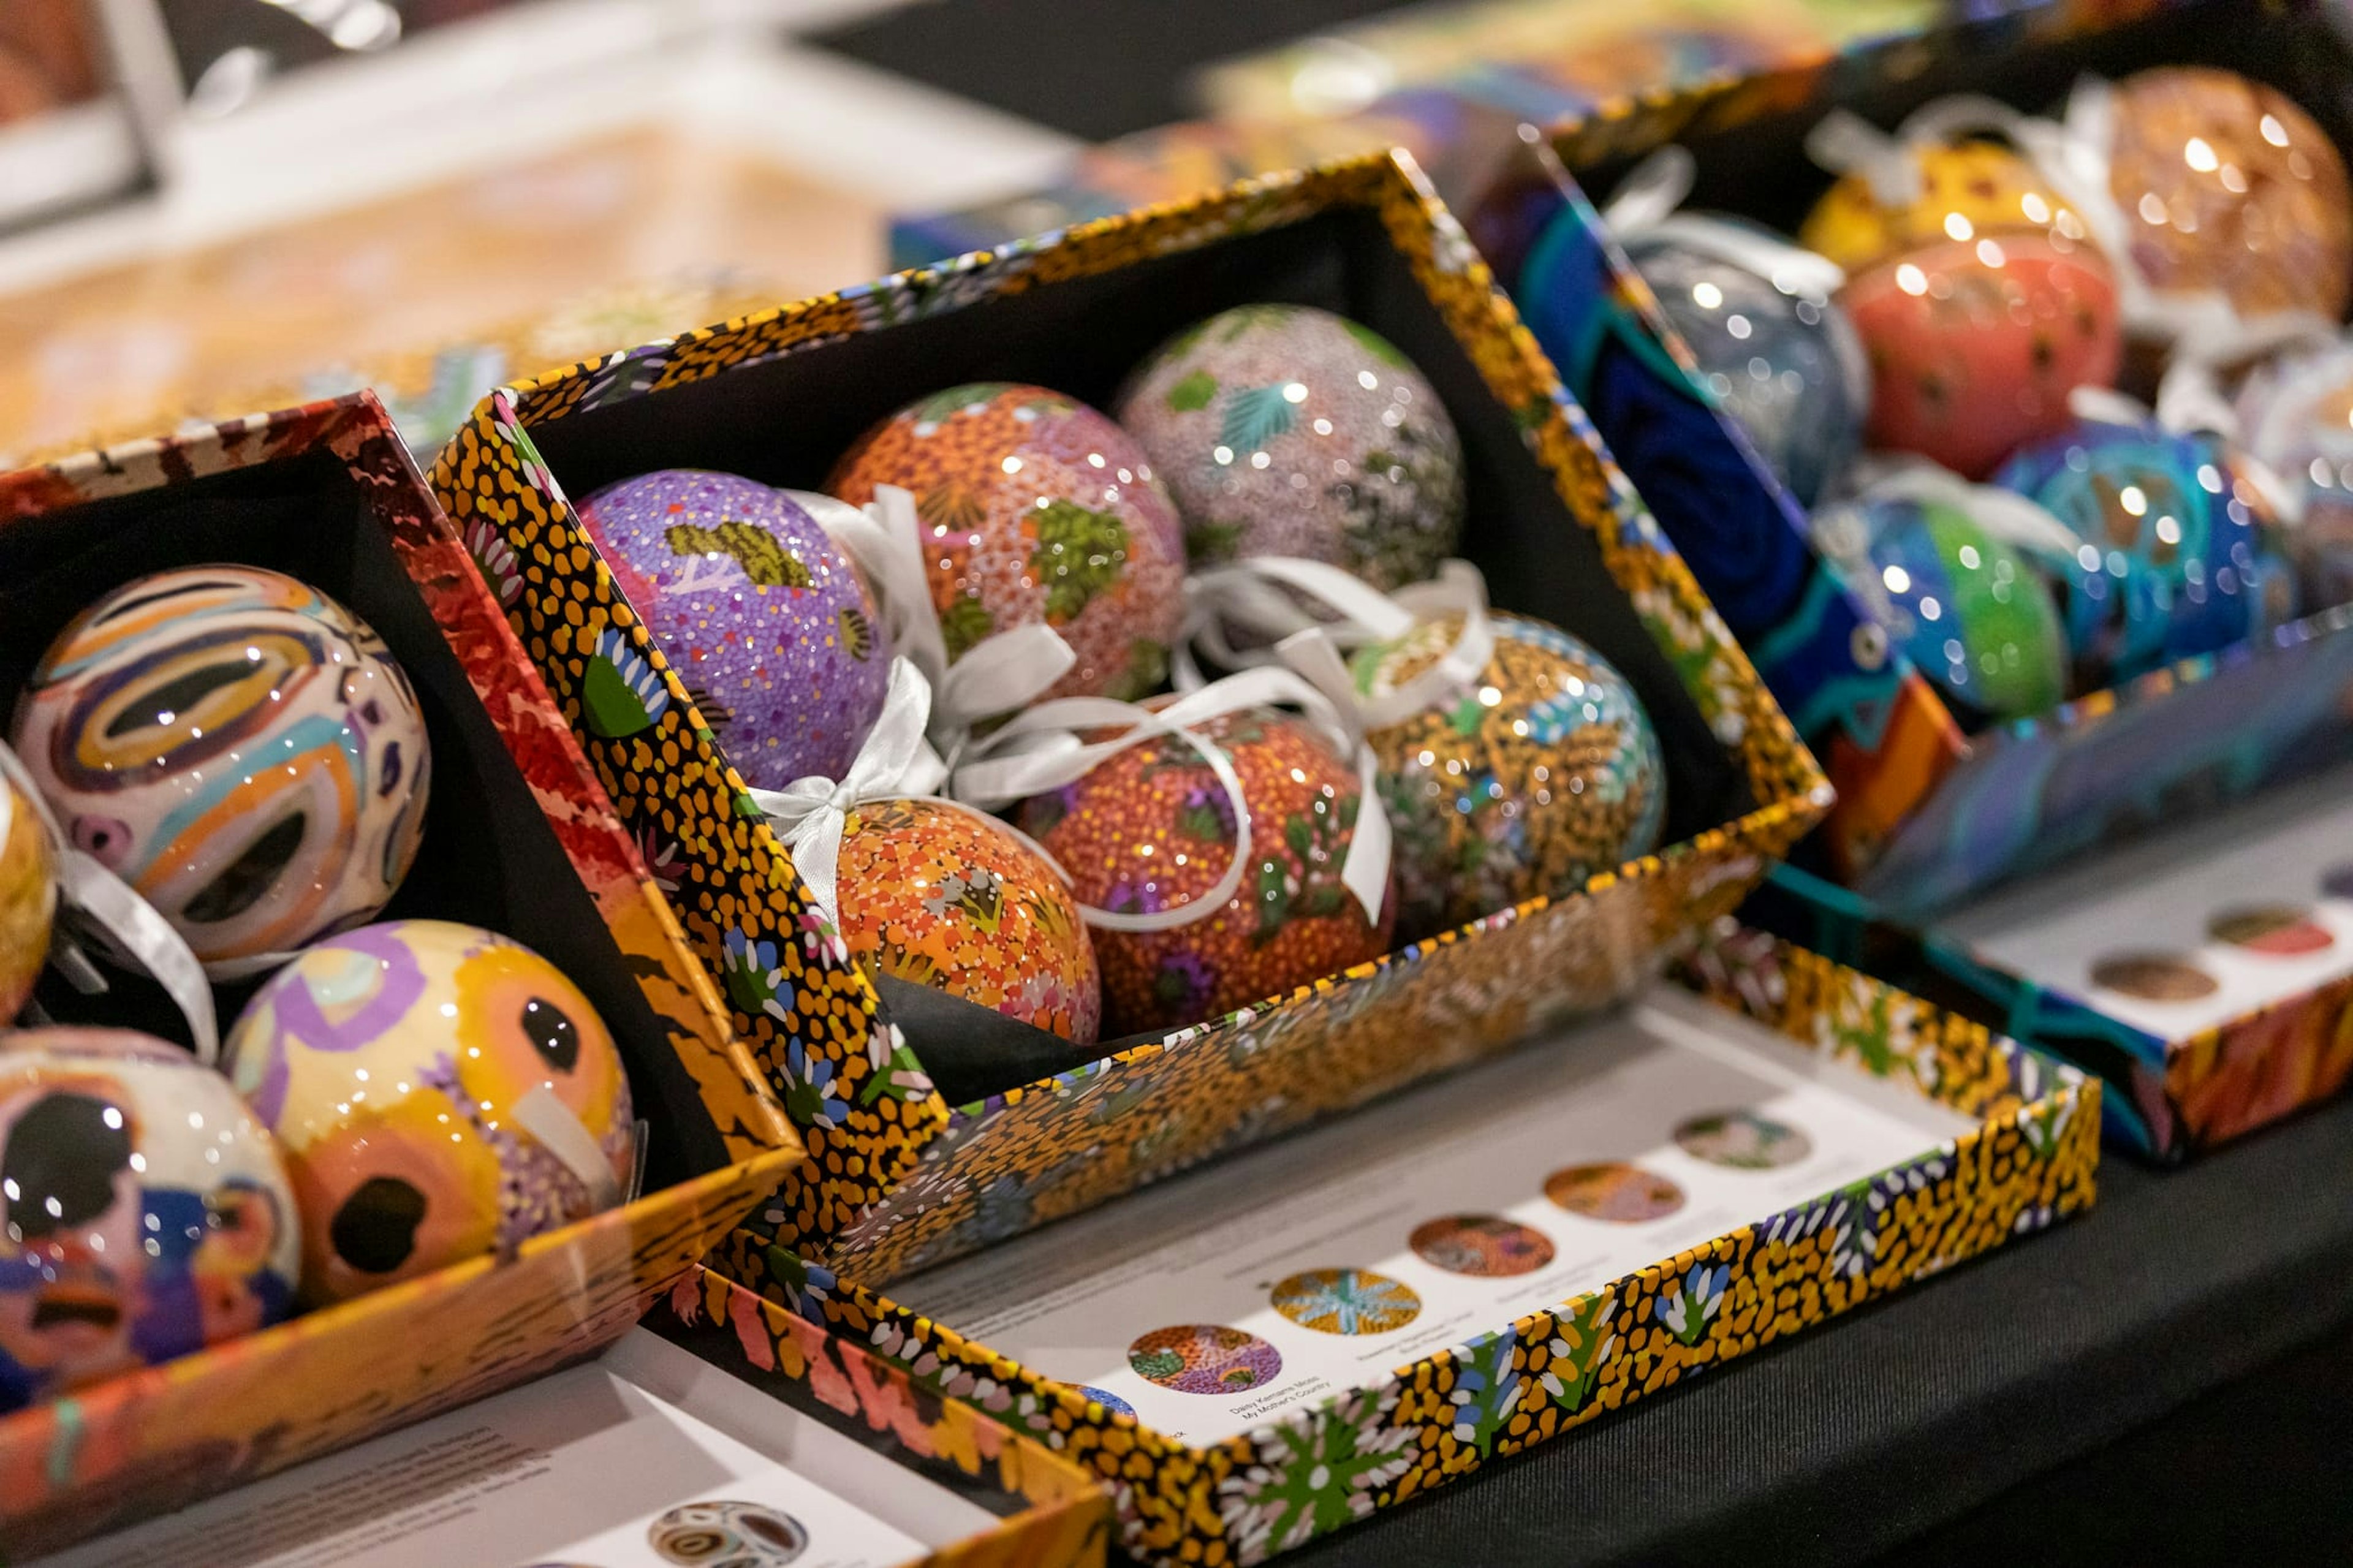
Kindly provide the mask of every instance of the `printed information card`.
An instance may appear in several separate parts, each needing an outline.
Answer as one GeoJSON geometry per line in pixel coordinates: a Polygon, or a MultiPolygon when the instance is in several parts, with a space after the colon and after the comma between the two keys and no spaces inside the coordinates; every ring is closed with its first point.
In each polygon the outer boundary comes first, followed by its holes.
{"type": "Polygon", "coordinates": [[[151,1522],[26,1564],[25,1568],[118,1568],[132,1563],[189,1568],[887,1568],[997,1524],[990,1514],[641,1329],[600,1359],[151,1522]]]}
{"type": "Polygon", "coordinates": [[[1356,1387],[1722,1234],[1911,1158],[1969,1128],[1958,1115],[1810,1056],[1760,1026],[1663,986],[1636,1008],[1306,1134],[1146,1191],[892,1286],[893,1300],[1036,1370],[1079,1386],[1159,1431],[1199,1446],[1244,1432],[1286,1409],[1356,1387]]]}
{"type": "Polygon", "coordinates": [[[1936,923],[1933,933],[1990,964],[2083,1001],[2161,1039],[2181,1039],[2353,973],[2353,770],[2340,769],[2171,833],[2020,884],[1936,923]]]}

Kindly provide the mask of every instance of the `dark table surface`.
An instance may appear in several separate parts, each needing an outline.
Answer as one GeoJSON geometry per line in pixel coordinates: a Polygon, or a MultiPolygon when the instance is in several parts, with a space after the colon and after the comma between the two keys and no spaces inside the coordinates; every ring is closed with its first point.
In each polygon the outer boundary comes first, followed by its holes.
{"type": "Polygon", "coordinates": [[[2178,1171],[2157,1172],[2111,1153],[2092,1213],[1678,1388],[1283,1558],[1285,1563],[1863,1563],[1894,1553],[1908,1565],[2019,1561],[2216,1562],[2353,1553],[2353,1100],[2279,1125],[2178,1171]]]}

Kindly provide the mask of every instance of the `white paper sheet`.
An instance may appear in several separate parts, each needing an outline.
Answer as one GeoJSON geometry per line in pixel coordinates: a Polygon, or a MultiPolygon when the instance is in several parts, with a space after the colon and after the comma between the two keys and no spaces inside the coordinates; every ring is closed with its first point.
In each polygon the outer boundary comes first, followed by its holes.
{"type": "Polygon", "coordinates": [[[26,1565],[32,1568],[653,1568],[723,1561],[733,1568],[884,1568],[997,1523],[988,1513],[649,1333],[637,1330],[605,1357],[161,1519],[26,1565]],[[746,1545],[732,1556],[712,1543],[730,1535],[746,1545]]]}
{"type": "Polygon", "coordinates": [[[1214,1441],[1567,1300],[1692,1246],[1917,1155],[1971,1126],[1958,1115],[1809,1056],[1765,1030],[1683,993],[1662,987],[1641,1006],[1512,1058],[1464,1073],[1308,1134],[1164,1184],[890,1288],[892,1299],[1046,1374],[1113,1396],[1156,1430],[1199,1444],[1214,1441]],[[1763,1151],[1780,1163],[1742,1169],[1698,1156],[1677,1142],[1674,1130],[1695,1118],[1745,1109],[1800,1135],[1763,1151]],[[1672,1185],[1678,1204],[1638,1175],[1560,1191],[1576,1203],[1607,1192],[1630,1209],[1662,1211],[1630,1222],[1576,1213],[1547,1196],[1547,1179],[1567,1168],[1618,1161],[1672,1185]],[[1247,1342],[1150,1342],[1153,1331],[1190,1324],[1238,1331],[1247,1342]],[[1463,1215],[1502,1222],[1447,1245],[1423,1226],[1463,1215]],[[1351,1280],[1282,1289],[1291,1278],[1318,1268],[1356,1270],[1351,1280]]]}
{"type": "Polygon", "coordinates": [[[1935,922],[1935,932],[1989,963],[2080,1000],[2162,1039],[2179,1040],[2353,972],[2353,770],[2338,770],[2234,810],[2194,818],[2156,838],[2026,881],[1935,922]],[[2237,907],[2297,906],[2329,942],[2304,953],[2263,952],[2212,938],[2209,927],[2214,916],[2237,907]],[[2170,1001],[2133,995],[2098,983],[2094,973],[2103,959],[2138,952],[2179,956],[2215,982],[2211,994],[2170,1001]]]}

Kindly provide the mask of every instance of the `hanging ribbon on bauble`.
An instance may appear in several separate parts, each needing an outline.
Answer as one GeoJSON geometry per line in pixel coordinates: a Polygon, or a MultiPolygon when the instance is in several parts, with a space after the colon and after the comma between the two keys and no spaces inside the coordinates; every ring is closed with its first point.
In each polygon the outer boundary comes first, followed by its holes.
{"type": "MultiPolygon", "coordinates": [[[[103,994],[109,984],[75,940],[85,939],[123,966],[148,974],[167,993],[187,1023],[197,1058],[209,1068],[217,1062],[219,1041],[216,1013],[206,970],[179,932],[158,911],[110,868],[72,845],[14,748],[0,741],[0,773],[33,811],[47,840],[59,901],[50,962],[83,994],[103,994]]],[[[0,842],[5,842],[13,808],[9,791],[0,791],[0,842]]]]}
{"type": "Polygon", "coordinates": [[[1076,663],[1076,655],[1060,634],[1040,621],[1010,627],[977,641],[952,660],[934,605],[918,513],[911,491],[883,484],[863,509],[816,492],[788,489],[786,493],[808,511],[867,576],[899,656],[910,659],[927,683],[930,698],[927,734],[942,758],[955,759],[976,726],[1033,702],[1076,663]]]}
{"type": "Polygon", "coordinates": [[[1082,904],[1082,915],[1091,926],[1130,933],[1166,931],[1193,923],[1225,909],[1240,889],[1252,860],[1252,816],[1229,755],[1203,728],[1223,716],[1261,707],[1289,708],[1338,756],[1354,759],[1359,791],[1358,814],[1341,868],[1340,881],[1369,921],[1377,921],[1389,884],[1390,831],[1377,792],[1376,763],[1356,726],[1314,687],[1289,669],[1269,666],[1240,670],[1151,707],[1104,698],[1062,698],[1028,709],[993,733],[970,741],[952,773],[948,795],[981,809],[1001,808],[1080,780],[1098,765],[1129,749],[1161,738],[1176,742],[1200,755],[1232,809],[1235,829],[1231,859],[1211,888],[1180,904],[1158,910],[1122,911],[1082,904]]]}

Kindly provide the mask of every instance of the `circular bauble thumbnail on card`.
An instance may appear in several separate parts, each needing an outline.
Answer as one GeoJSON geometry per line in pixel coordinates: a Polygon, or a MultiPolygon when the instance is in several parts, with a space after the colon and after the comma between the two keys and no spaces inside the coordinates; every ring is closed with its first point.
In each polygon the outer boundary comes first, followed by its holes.
{"type": "Polygon", "coordinates": [[[222,1066],[282,1147],[302,1212],[304,1294],[314,1300],[339,1300],[522,1241],[596,1213],[599,1187],[626,1185],[633,1155],[630,1089],[613,1038],[586,997],[554,964],[516,942],[477,927],[411,919],[353,930],[308,950],[261,986],[230,1032],[222,1066]]]}
{"type": "Polygon", "coordinates": [[[289,575],[253,566],[215,565],[161,573],[125,584],[86,608],[51,642],[17,701],[14,745],[71,842],[121,877],[178,930],[198,959],[216,965],[285,952],[371,918],[392,896],[411,866],[423,832],[431,766],[427,727],[410,680],[375,631],[336,601],[289,575]]]}
{"type": "Polygon", "coordinates": [[[294,1194],[272,1137],[223,1079],[178,1048],[144,1035],[113,1029],[47,1028],[0,1035],[0,1412],[276,1324],[290,1311],[300,1264],[301,1233],[294,1194]]]}
{"type": "Polygon", "coordinates": [[[865,506],[882,484],[910,491],[920,521],[934,605],[951,661],[995,633],[1036,622],[1057,629],[1076,655],[1076,663],[1046,694],[1137,698],[1161,687],[1181,617],[1185,545],[1177,517],[1144,448],[1104,416],[1060,394],[1032,385],[984,383],[957,385],[905,406],[871,429],[836,465],[823,489],[852,506],[865,506]]]}
{"type": "Polygon", "coordinates": [[[1466,505],[1460,437],[1435,388],[1404,353],[1369,327],[1313,306],[1261,304],[1232,308],[1178,332],[1138,367],[1118,404],[1118,417],[1149,454],[1184,518],[1188,552],[1197,565],[1261,554],[1303,557],[1342,567],[1385,589],[1427,579],[1459,542],[1466,505]]]}
{"type": "MultiPolygon", "coordinates": [[[[670,468],[606,486],[579,504],[580,518],[627,599],[718,737],[730,762],[754,787],[778,788],[806,775],[838,776],[846,770],[881,711],[891,662],[889,637],[869,586],[810,513],[786,493],[739,476],[670,468]]],[[[586,725],[595,734],[618,738],[648,729],[659,715],[652,673],[615,630],[591,660],[584,693],[586,725]]]]}

